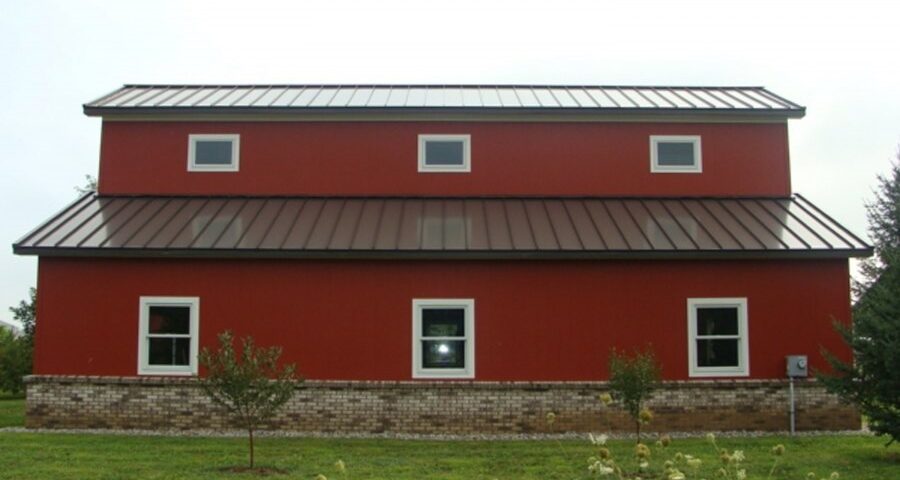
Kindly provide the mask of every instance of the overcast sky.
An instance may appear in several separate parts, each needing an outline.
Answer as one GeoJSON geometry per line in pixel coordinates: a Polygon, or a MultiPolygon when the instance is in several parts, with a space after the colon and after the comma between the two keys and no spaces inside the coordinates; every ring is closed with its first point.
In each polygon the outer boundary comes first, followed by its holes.
{"type": "Polygon", "coordinates": [[[84,174],[97,175],[101,120],[82,116],[81,105],[126,83],[508,83],[684,85],[761,85],[808,108],[806,118],[790,122],[793,187],[859,235],[865,233],[864,201],[871,198],[876,175],[887,171],[900,143],[900,40],[897,30],[900,2],[754,1],[749,2],[633,1],[427,1],[311,2],[141,1],[78,1],[0,0],[0,210],[0,241],[6,250],[0,256],[0,318],[11,318],[6,308],[19,302],[36,280],[36,258],[11,255],[11,244],[76,197],[73,187],[84,183],[84,174]]]}

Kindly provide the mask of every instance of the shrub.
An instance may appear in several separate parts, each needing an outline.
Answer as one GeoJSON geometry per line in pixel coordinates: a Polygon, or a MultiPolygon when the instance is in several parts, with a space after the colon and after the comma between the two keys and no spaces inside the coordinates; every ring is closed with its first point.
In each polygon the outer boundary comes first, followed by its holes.
{"type": "Polygon", "coordinates": [[[660,376],[660,368],[651,348],[648,346],[645,350],[641,351],[636,350],[632,355],[620,354],[614,349],[610,353],[609,361],[610,377],[609,386],[615,399],[622,402],[623,406],[635,423],[638,444],[640,441],[642,424],[649,423],[652,418],[652,413],[644,405],[658,384],[660,376]]]}
{"type": "Polygon", "coordinates": [[[24,391],[23,377],[30,374],[32,369],[32,346],[26,337],[14,335],[11,331],[0,327],[0,391],[6,391],[17,395],[24,391]]]}
{"type": "Polygon", "coordinates": [[[255,346],[252,337],[243,338],[241,353],[235,353],[232,332],[226,331],[218,336],[219,348],[213,352],[205,348],[199,354],[199,363],[207,370],[206,376],[199,379],[202,389],[212,401],[233,415],[248,432],[249,446],[249,468],[254,468],[254,446],[253,433],[262,423],[272,417],[293,395],[296,383],[295,368],[293,364],[284,366],[279,370],[277,363],[282,351],[280,347],[261,348],[255,346]]]}

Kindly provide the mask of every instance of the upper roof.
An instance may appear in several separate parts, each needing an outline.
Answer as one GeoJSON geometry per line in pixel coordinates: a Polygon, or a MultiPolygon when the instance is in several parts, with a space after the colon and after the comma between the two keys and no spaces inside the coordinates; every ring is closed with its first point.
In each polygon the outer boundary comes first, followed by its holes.
{"type": "Polygon", "coordinates": [[[726,258],[826,258],[870,255],[872,248],[799,195],[791,198],[650,198],[553,197],[486,198],[360,197],[217,197],[97,196],[89,193],[14,244],[16,254],[79,256],[336,258],[446,259],[461,258],[493,259],[726,258]]]}
{"type": "Polygon", "coordinates": [[[128,113],[197,112],[210,113],[260,112],[325,112],[472,111],[555,113],[648,113],[681,114],[688,113],[758,115],[798,118],[805,114],[805,108],[761,87],[613,86],[533,85],[214,85],[137,85],[126,85],[84,106],[85,114],[98,116],[128,113]]]}

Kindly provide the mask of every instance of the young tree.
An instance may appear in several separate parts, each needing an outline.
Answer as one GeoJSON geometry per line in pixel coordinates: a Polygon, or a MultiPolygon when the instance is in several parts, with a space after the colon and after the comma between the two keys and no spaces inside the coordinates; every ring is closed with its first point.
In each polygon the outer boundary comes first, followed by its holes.
{"type": "Polygon", "coordinates": [[[254,468],[254,431],[265,421],[272,417],[293,395],[296,384],[295,366],[291,364],[278,369],[278,360],[283,350],[279,347],[255,347],[252,337],[243,338],[241,352],[236,352],[233,343],[233,334],[227,330],[218,336],[219,346],[215,352],[205,348],[199,354],[199,362],[207,371],[205,376],[198,379],[203,390],[215,404],[219,405],[236,418],[241,425],[248,430],[249,446],[249,468],[254,468]]]}
{"type": "Polygon", "coordinates": [[[660,376],[660,368],[651,347],[643,351],[636,350],[631,356],[624,353],[620,354],[614,349],[610,352],[609,361],[610,380],[609,385],[614,397],[622,402],[626,410],[635,422],[638,443],[640,443],[642,424],[647,423],[652,419],[652,413],[643,406],[658,385],[660,376]]]}
{"type": "Polygon", "coordinates": [[[900,439],[900,152],[897,161],[888,176],[878,176],[878,185],[873,202],[866,205],[870,236],[874,245],[874,256],[862,262],[860,270],[863,279],[853,283],[857,301],[853,309],[853,326],[835,325],[853,352],[853,362],[845,362],[828,352],[824,352],[833,370],[832,374],[820,374],[818,377],[830,391],[855,404],[868,419],[870,427],[877,434],[890,436],[889,444],[900,439]]]}
{"type": "Polygon", "coordinates": [[[0,389],[14,394],[18,394],[24,391],[24,376],[31,374],[32,370],[32,362],[33,344],[36,316],[36,288],[31,288],[29,292],[29,299],[21,301],[17,307],[9,307],[14,319],[20,322],[23,326],[23,334],[18,336],[5,329],[0,329],[0,389]]]}

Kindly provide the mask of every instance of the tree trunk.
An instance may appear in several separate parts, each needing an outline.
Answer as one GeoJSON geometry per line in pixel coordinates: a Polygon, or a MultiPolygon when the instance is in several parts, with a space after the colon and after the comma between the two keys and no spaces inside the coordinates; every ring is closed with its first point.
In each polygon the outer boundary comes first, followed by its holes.
{"type": "Polygon", "coordinates": [[[637,443],[641,443],[641,424],[640,420],[637,420],[636,422],[637,442],[637,443]]]}
{"type": "Polygon", "coordinates": [[[254,445],[253,426],[248,427],[249,439],[249,449],[250,457],[249,466],[251,469],[254,468],[254,445]]]}

